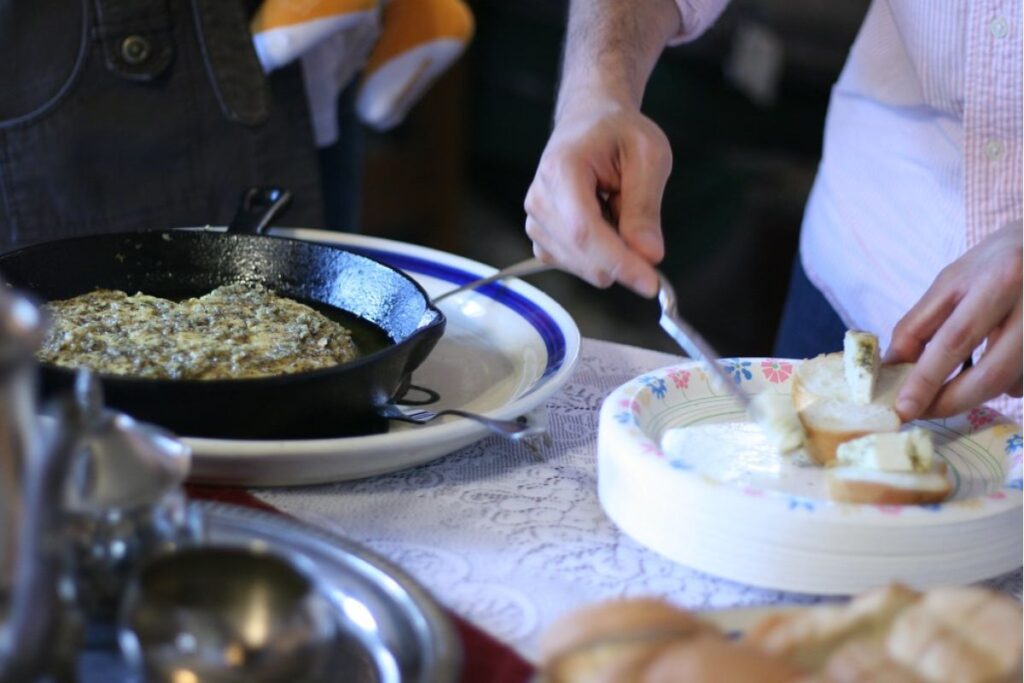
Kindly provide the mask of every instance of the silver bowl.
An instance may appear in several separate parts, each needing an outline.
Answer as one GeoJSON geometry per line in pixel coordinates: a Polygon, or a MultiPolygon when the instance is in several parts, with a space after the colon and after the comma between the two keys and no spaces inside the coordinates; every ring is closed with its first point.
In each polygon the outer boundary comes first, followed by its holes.
{"type": "MultiPolygon", "coordinates": [[[[342,536],[282,515],[218,503],[192,502],[188,513],[201,516],[203,535],[195,543],[201,548],[235,548],[243,552],[272,553],[286,560],[305,577],[315,577],[315,583],[330,604],[339,630],[333,642],[334,680],[347,683],[456,683],[460,678],[462,655],[459,639],[451,620],[434,598],[408,574],[365,547],[342,536]]],[[[98,656],[91,662],[89,681],[131,680],[120,658],[113,662],[98,656]]],[[[190,671],[178,676],[176,683],[197,683],[201,680],[190,671]]],[[[130,630],[124,620],[119,626],[122,634],[130,630]]],[[[136,644],[138,663],[142,657],[141,647],[136,644]]],[[[248,680],[260,681],[269,679],[254,677],[248,680]]],[[[122,614],[128,615],[127,602],[122,614]]]]}
{"type": "Polygon", "coordinates": [[[147,680],[178,683],[290,681],[316,683],[336,680],[336,655],[340,629],[333,606],[313,579],[285,557],[265,549],[209,546],[175,551],[147,563],[129,586],[123,602],[119,642],[127,663],[147,680]]]}

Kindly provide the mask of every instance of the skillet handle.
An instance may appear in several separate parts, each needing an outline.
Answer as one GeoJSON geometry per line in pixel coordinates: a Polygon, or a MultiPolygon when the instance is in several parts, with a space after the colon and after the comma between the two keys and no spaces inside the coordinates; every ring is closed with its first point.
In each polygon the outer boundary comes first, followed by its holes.
{"type": "Polygon", "coordinates": [[[270,187],[252,187],[244,192],[238,209],[227,230],[230,233],[252,234],[263,235],[268,228],[271,222],[281,214],[291,201],[292,196],[289,190],[271,185],[270,187]]]}

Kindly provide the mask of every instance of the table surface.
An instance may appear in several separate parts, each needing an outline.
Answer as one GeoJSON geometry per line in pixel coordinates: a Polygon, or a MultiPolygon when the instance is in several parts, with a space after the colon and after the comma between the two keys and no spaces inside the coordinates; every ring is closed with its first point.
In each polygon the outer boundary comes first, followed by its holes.
{"type": "MultiPolygon", "coordinates": [[[[528,659],[535,661],[539,636],[550,623],[564,613],[593,602],[616,597],[657,595],[689,609],[706,610],[743,606],[812,603],[823,598],[755,588],[710,576],[677,564],[640,545],[621,532],[603,513],[597,498],[596,445],[599,410],[604,399],[613,389],[644,372],[680,362],[682,357],[585,338],[578,367],[566,386],[548,402],[552,443],[539,458],[522,445],[493,436],[423,466],[363,480],[311,487],[253,490],[261,500],[296,517],[359,541],[403,567],[449,608],[512,647],[528,659]]],[[[1018,570],[987,584],[1021,598],[1022,573],[1018,570]]]]}

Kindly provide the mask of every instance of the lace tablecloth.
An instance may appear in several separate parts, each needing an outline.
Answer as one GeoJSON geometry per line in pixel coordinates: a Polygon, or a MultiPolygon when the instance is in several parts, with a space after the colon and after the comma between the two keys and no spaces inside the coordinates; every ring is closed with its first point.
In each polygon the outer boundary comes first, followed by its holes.
{"type": "MultiPolygon", "coordinates": [[[[599,408],[610,391],[639,374],[681,361],[680,357],[612,343],[584,339],[580,363],[568,384],[548,402],[553,443],[538,460],[526,447],[493,436],[426,465],[365,480],[313,487],[256,490],[257,496],[278,509],[361,542],[397,563],[431,590],[442,603],[533,660],[536,656],[538,638],[545,627],[563,613],[596,601],[622,596],[659,595],[688,608],[702,610],[748,605],[815,602],[819,597],[758,589],[710,576],[671,562],[626,537],[603,513],[596,495],[596,444],[599,408]]],[[[1022,577],[1020,570],[988,583],[1020,598],[1022,577]]]]}

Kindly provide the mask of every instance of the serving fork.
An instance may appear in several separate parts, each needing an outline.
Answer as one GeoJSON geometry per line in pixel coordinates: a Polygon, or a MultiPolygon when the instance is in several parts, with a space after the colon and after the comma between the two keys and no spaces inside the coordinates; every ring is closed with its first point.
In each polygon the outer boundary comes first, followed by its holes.
{"type": "Polygon", "coordinates": [[[445,292],[433,298],[432,303],[436,305],[441,301],[453,295],[478,288],[492,282],[512,277],[521,277],[545,271],[553,267],[535,258],[531,258],[526,260],[513,264],[496,272],[491,275],[474,280],[451,290],[445,292]]]}
{"type": "Polygon", "coordinates": [[[505,419],[495,418],[459,409],[445,409],[433,411],[417,406],[408,406],[390,403],[383,407],[379,412],[383,417],[409,423],[422,425],[444,416],[457,416],[477,422],[492,432],[507,439],[524,444],[535,456],[539,456],[541,446],[551,445],[551,438],[547,431],[548,424],[547,413],[544,408],[539,408],[524,414],[514,419],[505,419]]]}

